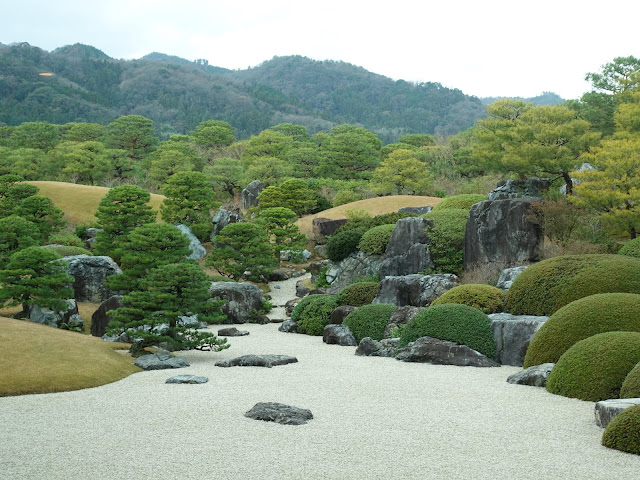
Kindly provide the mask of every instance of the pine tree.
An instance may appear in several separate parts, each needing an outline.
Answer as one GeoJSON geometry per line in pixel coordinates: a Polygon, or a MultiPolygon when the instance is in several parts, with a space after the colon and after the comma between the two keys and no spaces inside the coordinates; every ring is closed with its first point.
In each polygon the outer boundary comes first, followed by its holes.
{"type": "Polygon", "coordinates": [[[51,235],[60,231],[65,224],[63,220],[64,213],[61,209],[57,208],[50,198],[40,195],[33,195],[23,199],[16,209],[16,213],[23,218],[35,224],[39,229],[41,236],[41,240],[43,243],[47,241],[51,235]]]}
{"type": "Polygon", "coordinates": [[[273,207],[260,210],[257,219],[257,223],[261,225],[274,245],[276,261],[280,261],[280,252],[283,250],[301,250],[306,245],[306,237],[301,233],[295,223],[297,219],[296,213],[287,208],[279,207],[273,207]]]}
{"type": "Polygon", "coordinates": [[[40,241],[40,232],[38,228],[34,223],[16,215],[12,215],[4,218],[0,218],[0,267],[6,264],[11,254],[17,251],[27,247],[39,245],[40,241]]]}

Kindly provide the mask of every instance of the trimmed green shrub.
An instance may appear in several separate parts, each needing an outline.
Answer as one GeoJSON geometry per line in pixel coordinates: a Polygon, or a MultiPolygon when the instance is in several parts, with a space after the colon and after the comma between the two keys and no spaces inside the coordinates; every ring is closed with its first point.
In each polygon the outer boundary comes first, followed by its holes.
{"type": "Polygon", "coordinates": [[[470,210],[473,204],[489,199],[486,195],[476,194],[461,194],[444,198],[444,199],[434,206],[432,211],[438,211],[448,209],[461,209],[470,210]]]}
{"type": "MultiPolygon", "coordinates": [[[[362,215],[356,216],[355,213],[358,213],[352,211],[349,221],[343,225],[339,227],[336,233],[359,228],[364,228],[365,231],[377,226],[388,224],[396,224],[399,219],[410,217],[415,217],[415,214],[407,212],[396,212],[378,215],[373,217],[362,215]]],[[[368,214],[364,209],[361,213],[368,214]]]]}
{"type": "Polygon", "coordinates": [[[370,304],[378,293],[380,284],[379,282],[359,282],[347,286],[338,294],[337,299],[339,305],[349,305],[357,307],[370,304]]]}
{"type": "Polygon", "coordinates": [[[346,258],[352,253],[356,252],[359,243],[362,236],[366,230],[365,226],[360,228],[357,228],[338,232],[327,240],[327,257],[334,262],[338,262],[346,258]]]}
{"type": "Polygon", "coordinates": [[[67,246],[71,246],[83,248],[86,246],[83,240],[77,236],[68,232],[51,235],[49,238],[49,243],[54,244],[59,244],[67,246]]]}
{"type": "Polygon", "coordinates": [[[575,344],[563,354],[553,368],[548,378],[546,387],[549,392],[559,395],[594,402],[614,398],[619,398],[620,390],[625,379],[628,374],[640,360],[640,332],[623,332],[618,331],[601,333],[580,341],[575,344]]]}
{"type": "Polygon", "coordinates": [[[444,209],[444,210],[428,212],[423,217],[434,221],[434,228],[427,227],[430,240],[430,250],[436,273],[446,273],[461,274],[463,267],[463,256],[465,232],[468,215],[468,210],[460,209],[444,209]]]}
{"type": "Polygon", "coordinates": [[[92,254],[91,252],[85,249],[80,247],[63,245],[59,246],[47,247],[47,248],[56,252],[62,257],[78,255],[82,255],[83,254],[91,256],[92,254]]]}
{"type": "Polygon", "coordinates": [[[487,314],[502,312],[504,307],[504,303],[506,298],[506,292],[496,287],[484,284],[465,284],[452,288],[443,294],[431,303],[432,306],[449,303],[462,304],[475,308],[487,314]]]}
{"type": "Polygon", "coordinates": [[[572,302],[556,311],[542,326],[534,336],[528,348],[524,361],[524,368],[549,362],[556,363],[563,353],[579,341],[600,333],[611,331],[633,331],[640,332],[640,295],[627,293],[609,293],[592,295],[572,302]]]}
{"type": "Polygon", "coordinates": [[[322,335],[324,327],[329,324],[330,316],[334,309],[338,307],[338,303],[335,295],[309,295],[301,300],[296,306],[292,312],[291,319],[297,323],[297,331],[300,333],[305,333],[309,335],[322,335]]]}
{"type": "Polygon", "coordinates": [[[618,252],[618,254],[639,258],[640,258],[640,237],[636,238],[628,241],[622,246],[618,252]]]}
{"type": "Polygon", "coordinates": [[[551,315],[562,307],[576,300],[593,294],[618,292],[627,293],[640,293],[640,259],[617,254],[583,254],[554,257],[529,266],[514,281],[508,292],[505,311],[515,315],[551,315]]]}
{"type": "Polygon", "coordinates": [[[384,224],[372,228],[366,231],[362,236],[358,245],[358,248],[371,255],[381,255],[385,253],[388,244],[396,224],[384,224]]]}
{"type": "Polygon", "coordinates": [[[424,336],[428,336],[457,343],[462,345],[466,345],[490,358],[495,358],[496,345],[492,333],[490,319],[486,314],[472,307],[460,304],[445,304],[429,307],[417,314],[414,318],[410,320],[402,330],[398,346],[402,347],[424,336]]]}
{"type": "Polygon", "coordinates": [[[620,398],[640,398],[640,363],[638,363],[626,376],[621,388],[620,393],[620,398]]]}
{"type": "Polygon", "coordinates": [[[381,304],[372,304],[359,307],[348,315],[344,320],[343,324],[347,325],[355,336],[358,343],[366,336],[378,341],[383,339],[384,331],[392,314],[397,307],[395,305],[381,304]]]}
{"type": "Polygon", "coordinates": [[[640,405],[635,405],[626,409],[612,419],[603,434],[601,442],[603,446],[629,453],[640,455],[640,405]]]}

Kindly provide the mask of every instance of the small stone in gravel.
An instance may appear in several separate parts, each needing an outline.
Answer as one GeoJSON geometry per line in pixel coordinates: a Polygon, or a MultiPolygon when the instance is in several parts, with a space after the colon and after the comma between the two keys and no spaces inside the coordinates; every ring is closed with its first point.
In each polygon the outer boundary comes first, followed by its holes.
{"type": "Polygon", "coordinates": [[[507,379],[507,383],[541,387],[545,387],[547,379],[555,363],[546,363],[538,365],[530,367],[508,377],[507,379]]]}
{"type": "Polygon", "coordinates": [[[281,289],[281,286],[279,285],[275,285],[274,288],[277,289],[281,289]]]}
{"type": "Polygon", "coordinates": [[[187,367],[191,365],[184,359],[180,357],[174,357],[167,353],[162,352],[149,355],[145,355],[137,359],[135,365],[145,370],[152,370],[169,369],[187,367]]]}
{"type": "Polygon", "coordinates": [[[203,384],[208,382],[208,377],[191,375],[178,375],[167,379],[165,383],[172,384],[203,384]]]}
{"type": "Polygon", "coordinates": [[[600,401],[595,404],[595,422],[599,427],[606,428],[613,418],[629,407],[640,404],[640,398],[626,398],[624,399],[612,399],[600,401]]]}
{"type": "Polygon", "coordinates": [[[244,366],[254,366],[272,368],[270,367],[298,362],[296,357],[284,355],[245,355],[243,356],[218,362],[214,365],[221,367],[244,366]]]}
{"type": "Polygon", "coordinates": [[[257,420],[270,421],[285,425],[299,425],[306,424],[309,420],[313,419],[313,415],[311,411],[307,409],[303,409],[274,402],[261,402],[256,404],[253,408],[245,413],[245,416],[257,420]]]}
{"type": "Polygon", "coordinates": [[[229,327],[231,328],[227,328],[219,329],[217,333],[218,336],[244,336],[249,335],[249,331],[241,331],[234,327],[229,327]]]}

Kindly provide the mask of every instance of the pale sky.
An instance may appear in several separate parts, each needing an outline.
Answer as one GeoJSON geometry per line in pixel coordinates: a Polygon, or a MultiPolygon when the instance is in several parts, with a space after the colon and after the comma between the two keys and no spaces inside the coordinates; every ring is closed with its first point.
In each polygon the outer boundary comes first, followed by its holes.
{"type": "Polygon", "coordinates": [[[92,45],[113,58],[134,59],[155,51],[188,59],[205,58],[212,65],[233,69],[245,69],[277,56],[300,55],[317,60],[342,60],[396,80],[440,83],[445,87],[456,88],[469,95],[533,97],[549,90],[567,99],[578,98],[591,87],[584,79],[586,72],[598,72],[601,66],[619,56],[640,56],[640,37],[637,32],[640,3],[636,0],[581,0],[437,0],[343,1],[228,0],[3,0],[0,18],[0,43],[26,42],[49,51],[62,46],[77,43],[92,45]]]}

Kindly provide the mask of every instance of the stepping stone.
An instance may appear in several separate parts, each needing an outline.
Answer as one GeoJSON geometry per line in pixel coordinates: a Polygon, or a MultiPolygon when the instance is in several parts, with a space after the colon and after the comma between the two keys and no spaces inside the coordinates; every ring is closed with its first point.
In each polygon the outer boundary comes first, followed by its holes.
{"type": "Polygon", "coordinates": [[[208,382],[208,377],[191,375],[178,375],[167,379],[165,383],[172,384],[203,384],[208,382]]]}
{"type": "Polygon", "coordinates": [[[143,356],[138,358],[135,365],[145,370],[151,370],[170,369],[187,367],[191,365],[184,359],[180,357],[176,357],[164,352],[158,353],[143,356]]]}
{"type": "Polygon", "coordinates": [[[245,413],[245,416],[256,420],[269,421],[285,425],[300,425],[305,424],[314,417],[309,409],[303,409],[274,402],[261,402],[256,404],[253,408],[245,413]]]}
{"type": "Polygon", "coordinates": [[[215,365],[221,367],[244,366],[253,366],[270,368],[275,366],[298,362],[296,357],[284,355],[246,355],[244,356],[238,357],[231,359],[217,362],[215,365]]]}
{"type": "Polygon", "coordinates": [[[244,336],[249,335],[249,331],[241,331],[234,327],[229,327],[231,328],[227,328],[219,329],[217,333],[218,336],[227,336],[231,337],[240,336],[244,336]]]}
{"type": "Polygon", "coordinates": [[[595,420],[597,425],[603,428],[606,428],[613,418],[626,409],[632,406],[640,404],[640,398],[628,398],[626,399],[611,399],[597,402],[595,405],[595,420]]]}

